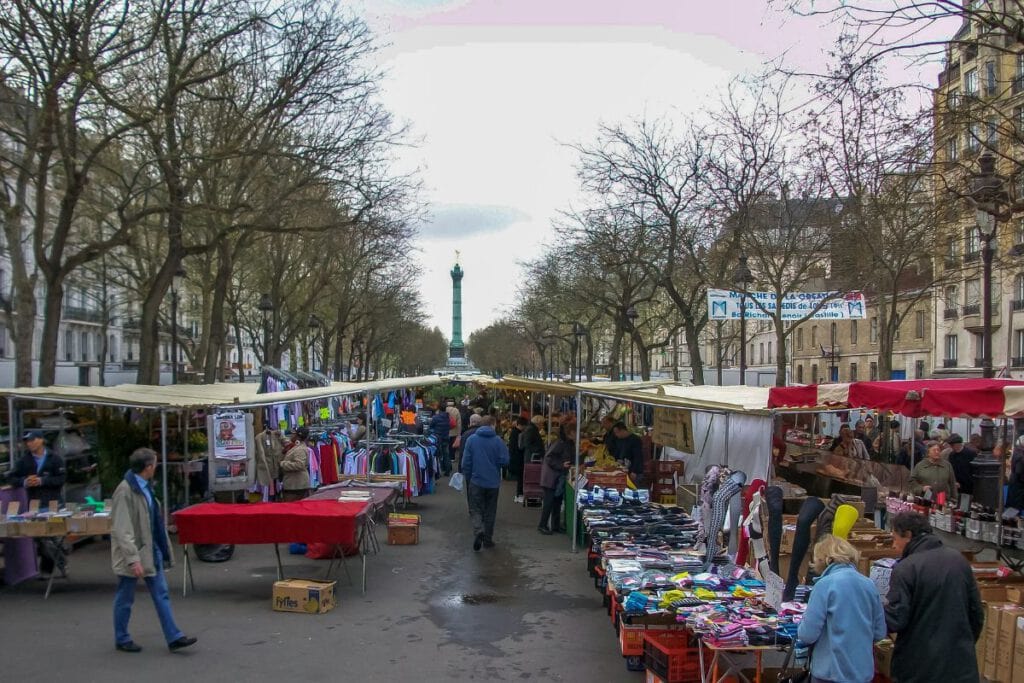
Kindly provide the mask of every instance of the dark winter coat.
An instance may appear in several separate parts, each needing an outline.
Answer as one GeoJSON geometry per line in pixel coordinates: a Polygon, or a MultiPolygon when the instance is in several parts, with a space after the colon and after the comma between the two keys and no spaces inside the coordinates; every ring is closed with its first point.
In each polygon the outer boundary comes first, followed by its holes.
{"type": "Polygon", "coordinates": [[[1006,503],[1006,507],[1012,507],[1020,510],[1024,510],[1024,448],[1018,446],[1014,448],[1011,463],[1011,471],[1008,480],[1008,491],[1006,503]]]}
{"type": "Polygon", "coordinates": [[[23,487],[25,479],[29,476],[38,474],[41,480],[41,485],[26,488],[30,500],[38,499],[42,508],[46,508],[50,501],[63,502],[63,489],[66,479],[66,469],[64,460],[58,455],[46,448],[45,457],[41,469],[37,472],[36,461],[31,453],[24,454],[17,462],[14,468],[8,476],[8,483],[15,487],[23,487]]]}
{"type": "Polygon", "coordinates": [[[954,475],[956,480],[959,485],[959,493],[973,494],[973,481],[971,463],[977,456],[977,452],[968,446],[964,446],[959,454],[950,449],[949,456],[949,461],[954,471],[954,475]]]}
{"type": "Polygon", "coordinates": [[[885,613],[888,630],[897,634],[891,669],[894,683],[977,683],[978,677],[975,644],[982,631],[984,616],[978,587],[969,564],[958,551],[944,546],[939,538],[930,533],[914,537],[907,546],[902,559],[893,570],[885,613]]]}
{"type": "Polygon", "coordinates": [[[565,474],[564,462],[572,462],[574,455],[573,441],[559,440],[550,447],[545,455],[541,471],[541,479],[540,483],[543,488],[559,489],[559,479],[565,474]]]}
{"type": "Polygon", "coordinates": [[[430,430],[433,435],[447,444],[450,430],[450,417],[446,411],[442,410],[435,413],[432,417],[430,423],[430,430]]]}
{"type": "Polygon", "coordinates": [[[543,441],[537,426],[531,423],[524,430],[521,437],[521,445],[524,462],[530,462],[535,459],[542,459],[544,452],[544,446],[543,441]]]}
{"type": "Polygon", "coordinates": [[[510,457],[510,469],[513,473],[517,473],[522,469],[524,460],[520,440],[522,432],[518,425],[513,425],[510,430],[507,443],[510,457]]]}

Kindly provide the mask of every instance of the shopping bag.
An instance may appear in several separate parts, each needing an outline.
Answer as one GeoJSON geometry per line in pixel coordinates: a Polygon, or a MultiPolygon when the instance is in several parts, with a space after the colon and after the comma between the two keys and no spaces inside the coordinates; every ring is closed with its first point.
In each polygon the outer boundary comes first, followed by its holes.
{"type": "Polygon", "coordinates": [[[462,491],[464,487],[464,475],[460,472],[456,472],[451,475],[449,482],[449,486],[458,491],[462,491]]]}

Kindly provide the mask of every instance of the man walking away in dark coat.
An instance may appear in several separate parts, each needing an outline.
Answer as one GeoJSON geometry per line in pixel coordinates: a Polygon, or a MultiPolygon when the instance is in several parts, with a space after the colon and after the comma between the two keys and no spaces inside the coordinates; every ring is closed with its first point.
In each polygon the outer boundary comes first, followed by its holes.
{"type": "Polygon", "coordinates": [[[529,424],[529,420],[522,416],[519,416],[509,431],[508,442],[508,446],[510,457],[510,463],[509,467],[511,474],[515,476],[516,480],[516,491],[514,503],[523,503],[523,485],[524,463],[523,450],[520,442],[520,438],[524,430],[529,424]]]}
{"type": "Polygon", "coordinates": [[[971,463],[977,456],[977,452],[968,446],[964,445],[963,438],[958,434],[951,434],[948,441],[950,446],[949,461],[953,468],[958,487],[960,493],[973,495],[973,479],[971,471],[971,463]]]}
{"type": "Polygon", "coordinates": [[[461,470],[469,487],[470,509],[474,535],[473,549],[478,552],[482,546],[490,548],[494,547],[493,534],[501,476],[500,468],[509,464],[509,453],[507,447],[495,431],[495,421],[493,416],[484,416],[476,432],[468,438],[464,445],[461,470]]]}
{"type": "Polygon", "coordinates": [[[927,517],[914,511],[897,514],[893,521],[893,547],[902,553],[902,559],[893,570],[885,613],[888,630],[896,634],[892,665],[892,677],[895,683],[975,683],[979,680],[975,644],[982,631],[984,616],[978,587],[969,564],[959,552],[945,546],[931,531],[927,517]]]}

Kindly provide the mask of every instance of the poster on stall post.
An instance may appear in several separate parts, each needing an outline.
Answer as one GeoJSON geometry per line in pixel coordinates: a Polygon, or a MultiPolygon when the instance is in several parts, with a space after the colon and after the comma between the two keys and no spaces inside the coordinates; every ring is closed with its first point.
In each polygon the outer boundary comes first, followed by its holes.
{"type": "Polygon", "coordinates": [[[246,460],[248,452],[246,422],[244,414],[217,414],[213,415],[214,436],[213,440],[214,448],[214,457],[219,459],[234,460],[246,460]]]}
{"type": "Polygon", "coordinates": [[[667,446],[686,453],[694,453],[692,418],[691,410],[684,410],[654,407],[652,439],[656,445],[667,446]]]}

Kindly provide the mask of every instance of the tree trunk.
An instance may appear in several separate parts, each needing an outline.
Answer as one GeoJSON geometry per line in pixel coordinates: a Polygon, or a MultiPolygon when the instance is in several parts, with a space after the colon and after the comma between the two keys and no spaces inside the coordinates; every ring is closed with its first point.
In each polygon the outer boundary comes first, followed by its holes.
{"type": "Polygon", "coordinates": [[[878,379],[883,381],[891,379],[892,369],[893,350],[898,323],[896,311],[897,300],[892,298],[891,304],[883,300],[879,308],[879,335],[878,366],[878,379]]]}
{"type": "Polygon", "coordinates": [[[586,349],[585,372],[587,377],[587,381],[593,381],[594,367],[594,350],[593,341],[589,333],[585,336],[586,344],[586,349]]]}
{"type": "MultiPolygon", "coordinates": [[[[23,250],[9,249],[12,272],[12,283],[10,307],[7,313],[7,322],[10,327],[14,346],[15,368],[14,383],[16,387],[32,386],[33,373],[32,360],[34,346],[34,333],[37,309],[35,296],[36,274],[29,275],[23,250]]],[[[23,213],[15,208],[4,211],[6,241],[8,245],[21,243],[23,239],[21,224],[23,213]]]]}
{"type": "Polygon", "coordinates": [[[217,269],[213,284],[210,310],[209,327],[206,335],[208,344],[204,361],[204,382],[209,383],[217,381],[220,376],[222,353],[226,346],[225,340],[226,336],[225,303],[233,267],[232,255],[230,245],[223,239],[217,246],[217,269]]]}
{"type": "Polygon", "coordinates": [[[44,284],[45,288],[43,307],[43,320],[42,337],[40,341],[40,362],[38,372],[38,386],[50,386],[55,384],[55,372],[57,353],[57,345],[64,297],[63,276],[59,276],[44,284]]]}
{"type": "Polygon", "coordinates": [[[786,331],[780,321],[776,321],[775,328],[777,349],[776,360],[776,377],[775,386],[781,387],[787,385],[786,375],[788,364],[788,360],[786,352],[787,344],[786,340],[787,338],[786,331]]]}
{"type": "Polygon", "coordinates": [[[692,384],[697,385],[703,385],[705,381],[702,354],[700,348],[699,330],[692,318],[686,317],[683,327],[687,345],[689,352],[689,358],[692,375],[692,384]]]}

